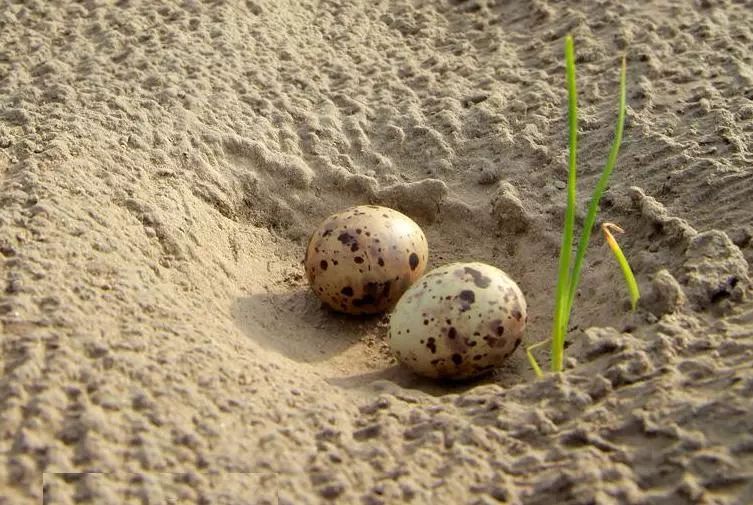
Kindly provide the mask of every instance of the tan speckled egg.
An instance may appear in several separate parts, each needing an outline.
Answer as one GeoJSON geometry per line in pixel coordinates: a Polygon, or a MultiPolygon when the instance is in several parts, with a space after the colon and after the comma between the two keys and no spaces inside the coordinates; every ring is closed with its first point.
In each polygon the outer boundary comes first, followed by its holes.
{"type": "Polygon", "coordinates": [[[424,233],[414,221],[401,213],[386,207],[368,205],[350,208],[329,217],[315,230],[309,241],[304,260],[306,276],[312,289],[320,299],[334,310],[352,314],[370,314],[382,312],[394,306],[401,296],[424,272],[428,258],[428,245],[424,233]]]}
{"type": "Polygon", "coordinates": [[[463,379],[491,371],[515,351],[521,342],[527,319],[527,305],[523,294],[515,282],[502,270],[486,264],[475,262],[448,264],[431,271],[404,293],[390,316],[389,343],[394,354],[399,360],[419,374],[433,378],[463,379]]]}

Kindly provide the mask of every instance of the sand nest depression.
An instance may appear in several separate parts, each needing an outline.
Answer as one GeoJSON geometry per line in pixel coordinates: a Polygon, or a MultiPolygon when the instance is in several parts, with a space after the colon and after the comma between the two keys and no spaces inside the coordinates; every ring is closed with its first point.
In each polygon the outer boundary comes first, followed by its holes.
{"type": "Polygon", "coordinates": [[[753,319],[749,267],[753,254],[753,8],[744,2],[585,2],[576,7],[545,1],[264,1],[92,2],[8,2],[0,14],[0,504],[226,503],[461,504],[752,504],[753,498],[753,319]],[[509,272],[527,296],[529,319],[525,345],[549,337],[567,167],[566,111],[562,41],[567,32],[575,35],[581,108],[579,223],[613,135],[619,56],[628,53],[628,108],[623,147],[599,216],[628,230],[621,240],[644,296],[631,314],[619,270],[599,237],[593,237],[571,323],[566,372],[536,380],[520,350],[490,378],[453,385],[420,379],[395,363],[386,346],[387,318],[340,316],[324,309],[308,289],[301,266],[307,237],[323,218],[350,205],[377,204],[396,208],[420,224],[429,241],[429,268],[454,261],[483,261],[509,272]]]}

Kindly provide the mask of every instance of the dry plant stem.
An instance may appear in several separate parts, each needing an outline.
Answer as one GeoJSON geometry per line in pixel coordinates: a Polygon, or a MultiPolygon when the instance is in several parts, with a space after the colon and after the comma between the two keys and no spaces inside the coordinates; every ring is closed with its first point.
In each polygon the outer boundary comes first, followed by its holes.
{"type": "Polygon", "coordinates": [[[560,252],[559,270],[555,301],[555,311],[551,351],[551,369],[556,372],[561,371],[563,366],[564,330],[566,326],[568,305],[570,257],[573,237],[576,197],[576,160],[577,138],[577,96],[575,78],[574,45],[572,37],[568,35],[565,39],[566,76],[568,91],[569,162],[567,195],[567,204],[563,234],[560,252]]]}
{"type": "Polygon", "coordinates": [[[632,310],[635,310],[640,296],[639,289],[632,270],[616,240],[610,231],[613,230],[619,233],[624,233],[623,229],[612,223],[603,223],[601,227],[607,243],[615,256],[622,271],[630,294],[632,310]]]}
{"type": "Polygon", "coordinates": [[[537,361],[533,355],[532,351],[549,343],[545,340],[527,347],[526,352],[529,363],[534,371],[537,377],[540,378],[544,376],[544,374],[537,361]]]}

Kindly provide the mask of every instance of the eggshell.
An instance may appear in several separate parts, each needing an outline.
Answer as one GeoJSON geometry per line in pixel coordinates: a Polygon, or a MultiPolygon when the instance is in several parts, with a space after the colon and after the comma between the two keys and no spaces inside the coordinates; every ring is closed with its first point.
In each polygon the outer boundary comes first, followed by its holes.
{"type": "Polygon", "coordinates": [[[449,264],[433,270],[405,292],[390,316],[389,343],[397,359],[418,373],[427,377],[462,379],[486,373],[498,366],[515,351],[521,342],[527,319],[527,305],[523,294],[515,282],[502,270],[486,264],[475,262],[449,264]]]}
{"type": "Polygon", "coordinates": [[[309,241],[304,260],[305,272],[311,288],[322,301],[335,310],[351,314],[379,313],[392,308],[401,296],[424,272],[428,258],[428,243],[420,227],[410,218],[395,210],[379,206],[368,205],[353,207],[328,217],[313,233],[309,241]]]}

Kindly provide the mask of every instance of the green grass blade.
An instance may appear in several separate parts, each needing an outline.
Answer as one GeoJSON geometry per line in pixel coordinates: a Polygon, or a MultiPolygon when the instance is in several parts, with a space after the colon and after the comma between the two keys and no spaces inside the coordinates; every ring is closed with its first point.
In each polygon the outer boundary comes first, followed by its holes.
{"type": "Polygon", "coordinates": [[[535,358],[532,353],[533,350],[546,344],[548,341],[543,341],[536,344],[531,345],[526,348],[526,352],[529,363],[534,371],[537,377],[541,379],[544,375],[543,372],[535,358]]]}
{"type": "Polygon", "coordinates": [[[609,178],[615,166],[622,140],[626,105],[626,61],[623,56],[621,68],[618,116],[614,139],[607,161],[592,195],[583,228],[570,277],[568,299],[563,322],[567,327],[580,277],[580,272],[599,208],[600,199],[608,183],[609,178]]]}
{"type": "Polygon", "coordinates": [[[639,289],[631,268],[619,245],[609,229],[611,226],[622,233],[622,229],[610,223],[604,223],[602,226],[607,243],[615,256],[622,271],[628,288],[631,300],[631,307],[633,311],[636,309],[637,303],[640,297],[639,289]]]}
{"type": "Polygon", "coordinates": [[[555,299],[555,310],[551,351],[551,369],[555,372],[561,371],[563,367],[564,353],[564,339],[567,317],[566,311],[568,307],[570,261],[575,217],[576,191],[577,120],[577,94],[575,78],[574,44],[572,36],[568,35],[565,39],[566,77],[568,92],[569,163],[568,171],[567,202],[564,227],[560,252],[558,278],[555,299]]]}

